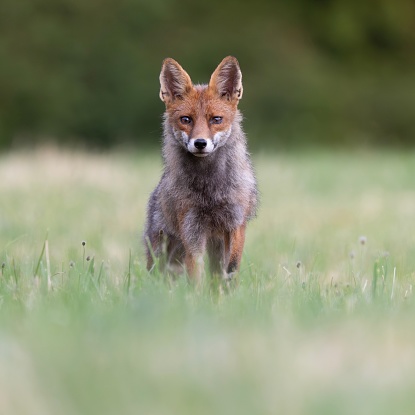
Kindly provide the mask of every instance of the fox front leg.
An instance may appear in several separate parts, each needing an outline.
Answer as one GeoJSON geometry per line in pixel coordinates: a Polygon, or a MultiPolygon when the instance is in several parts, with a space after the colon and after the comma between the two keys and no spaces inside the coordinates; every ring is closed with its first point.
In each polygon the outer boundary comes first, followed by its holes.
{"type": "Polygon", "coordinates": [[[204,271],[203,253],[186,252],[185,257],[185,264],[186,272],[190,282],[193,282],[197,284],[201,283],[204,271]]]}
{"type": "Polygon", "coordinates": [[[206,248],[207,238],[206,233],[203,228],[203,223],[200,223],[200,219],[193,210],[188,210],[182,217],[184,218],[180,222],[180,233],[181,241],[185,251],[184,262],[185,267],[189,280],[197,283],[201,282],[204,272],[204,263],[203,258],[206,248]]]}
{"type": "Polygon", "coordinates": [[[243,224],[238,228],[229,232],[226,232],[224,237],[225,247],[225,255],[227,264],[224,277],[227,279],[231,279],[234,273],[238,271],[240,266],[245,239],[245,234],[246,224],[243,224]]]}

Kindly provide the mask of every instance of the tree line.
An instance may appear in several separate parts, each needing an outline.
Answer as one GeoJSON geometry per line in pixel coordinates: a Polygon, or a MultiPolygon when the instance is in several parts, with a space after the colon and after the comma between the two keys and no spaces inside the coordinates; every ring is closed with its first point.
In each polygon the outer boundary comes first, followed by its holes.
{"type": "Polygon", "coordinates": [[[245,117],[245,127],[254,148],[312,146],[392,145],[409,146],[415,144],[415,53],[415,3],[411,0],[374,0],[366,2],[355,0],[308,0],[239,2],[235,0],[213,0],[201,3],[187,0],[20,0],[2,0],[0,7],[0,147],[51,140],[97,147],[108,147],[127,143],[140,146],[159,145],[161,115],[163,106],[158,97],[158,76],[163,58],[169,56],[178,60],[196,82],[206,82],[214,68],[225,55],[232,54],[238,58],[243,73],[244,97],[240,105],[245,117]]]}

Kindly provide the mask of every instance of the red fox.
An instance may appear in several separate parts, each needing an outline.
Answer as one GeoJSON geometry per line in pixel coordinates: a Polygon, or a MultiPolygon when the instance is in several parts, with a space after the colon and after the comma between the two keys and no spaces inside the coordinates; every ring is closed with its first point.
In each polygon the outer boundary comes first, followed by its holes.
{"type": "Polygon", "coordinates": [[[241,124],[242,117],[237,107],[243,92],[241,71],[236,57],[228,56],[221,62],[212,75],[208,85],[194,85],[186,71],[171,57],[164,60],[160,76],[160,98],[165,104],[163,154],[164,169],[161,179],[149,199],[144,237],[147,250],[147,270],[154,266],[154,257],[165,257],[163,267],[174,273],[186,272],[190,280],[200,281],[204,271],[203,260],[204,252],[208,252],[210,273],[229,279],[239,268],[244,244],[246,223],[256,214],[257,198],[257,185],[241,124]]]}

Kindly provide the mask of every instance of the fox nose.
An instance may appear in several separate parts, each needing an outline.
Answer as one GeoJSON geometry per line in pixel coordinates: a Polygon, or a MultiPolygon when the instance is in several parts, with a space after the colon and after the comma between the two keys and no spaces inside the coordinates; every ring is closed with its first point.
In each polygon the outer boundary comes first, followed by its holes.
{"type": "Polygon", "coordinates": [[[194,146],[199,150],[200,150],[204,149],[207,145],[207,141],[204,139],[196,139],[194,142],[194,146]]]}

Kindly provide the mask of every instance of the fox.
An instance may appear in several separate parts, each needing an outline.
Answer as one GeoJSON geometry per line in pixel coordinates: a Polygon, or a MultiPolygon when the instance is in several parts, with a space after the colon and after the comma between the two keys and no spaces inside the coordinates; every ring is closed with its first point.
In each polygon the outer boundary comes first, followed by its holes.
{"type": "Polygon", "coordinates": [[[162,270],[176,275],[186,273],[190,281],[200,282],[204,275],[204,256],[207,251],[210,273],[229,281],[239,269],[244,245],[247,222],[256,216],[258,197],[257,183],[250,155],[247,148],[247,140],[242,127],[242,116],[237,106],[243,94],[242,75],[238,61],[234,56],[228,56],[223,59],[212,74],[208,84],[194,84],[186,71],[173,58],[167,58],[163,61],[160,76],[160,98],[164,103],[162,156],[163,170],[160,181],[150,196],[147,207],[147,215],[144,234],[148,270],[153,269],[156,257],[162,270]]]}

